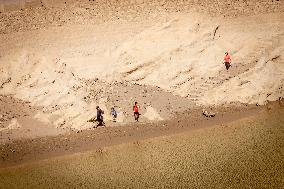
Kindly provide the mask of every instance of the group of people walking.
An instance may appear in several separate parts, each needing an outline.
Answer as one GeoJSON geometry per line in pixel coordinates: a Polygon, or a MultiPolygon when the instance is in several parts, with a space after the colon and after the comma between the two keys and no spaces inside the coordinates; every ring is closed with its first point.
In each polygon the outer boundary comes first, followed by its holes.
{"type": "MultiPolygon", "coordinates": [[[[97,126],[95,128],[99,126],[100,126],[104,127],[105,125],[103,116],[104,112],[99,106],[96,107],[97,113],[96,120],[94,121],[98,122],[97,126]]],[[[139,115],[140,117],[138,102],[135,102],[133,108],[134,118],[137,123],[139,120],[139,115]]],[[[112,106],[111,110],[111,114],[113,118],[113,121],[116,122],[117,114],[117,112],[114,106],[113,108],[112,106]]]]}
{"type": "MultiPolygon", "coordinates": [[[[97,116],[96,120],[98,123],[96,127],[99,126],[105,127],[105,124],[103,120],[103,116],[104,112],[98,105],[96,108],[97,112],[97,116]]],[[[133,108],[134,117],[135,121],[139,122],[139,115],[140,117],[138,102],[135,102],[133,108]]],[[[227,71],[231,66],[231,58],[228,52],[225,53],[224,62],[227,71]]],[[[112,107],[111,110],[111,114],[113,118],[113,121],[116,122],[117,114],[117,110],[116,112],[115,107],[112,107]]]]}

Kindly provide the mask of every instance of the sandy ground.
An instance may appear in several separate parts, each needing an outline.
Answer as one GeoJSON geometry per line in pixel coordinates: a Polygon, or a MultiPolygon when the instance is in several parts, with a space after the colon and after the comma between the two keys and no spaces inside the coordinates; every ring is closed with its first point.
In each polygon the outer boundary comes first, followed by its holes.
{"type": "MultiPolygon", "coordinates": [[[[140,137],[135,137],[136,140],[116,146],[102,147],[88,152],[40,161],[36,163],[30,163],[10,168],[4,168],[0,169],[1,188],[78,188],[174,188],[186,188],[190,187],[197,188],[282,188],[284,172],[283,162],[284,120],[283,104],[279,106],[274,104],[266,107],[258,108],[257,113],[229,122],[223,122],[211,127],[206,127],[185,132],[143,140],[139,140],[140,137]]],[[[48,149],[48,143],[52,143],[52,139],[43,140],[38,146],[44,145],[48,149]]],[[[150,128],[137,126],[138,132],[142,133],[150,128]]],[[[176,130],[179,126],[171,125],[164,127],[170,130],[173,126],[176,130]]],[[[95,136],[84,132],[79,135],[86,139],[86,135],[95,136]]],[[[34,157],[40,154],[37,148],[34,157]]],[[[162,128],[154,132],[163,133],[162,128]]],[[[96,136],[91,140],[96,142],[96,136]]],[[[125,127],[126,131],[129,135],[129,130],[125,127]]],[[[41,151],[45,151],[44,146],[41,151]]]]}
{"type": "Polygon", "coordinates": [[[213,118],[208,118],[203,115],[201,109],[199,108],[188,110],[182,113],[178,113],[169,120],[167,120],[156,122],[144,122],[123,124],[111,122],[107,122],[105,128],[98,127],[97,129],[93,128],[86,130],[80,130],[80,131],[56,129],[45,126],[38,126],[38,128],[31,128],[29,124],[36,124],[32,121],[28,124],[24,125],[22,129],[6,130],[0,131],[2,139],[2,143],[0,143],[2,149],[0,163],[1,161],[1,167],[9,166],[26,162],[30,162],[55,156],[95,149],[106,146],[144,139],[171,134],[213,126],[233,121],[234,120],[248,117],[256,115],[260,113],[266,112],[266,108],[262,107],[242,105],[242,106],[221,107],[210,110],[217,115],[213,118]],[[29,130],[25,130],[24,128],[29,128],[29,130]]]}
{"type": "Polygon", "coordinates": [[[31,103],[23,101],[16,99],[11,96],[0,96],[0,143],[4,143],[18,139],[23,139],[28,138],[28,139],[47,136],[52,136],[67,132],[70,130],[65,130],[60,128],[56,128],[52,125],[45,122],[37,117],[42,113],[42,107],[35,107],[31,105],[31,103]]]}
{"type": "Polygon", "coordinates": [[[170,188],[174,187],[213,188],[283,188],[283,146],[284,42],[284,1],[248,0],[229,1],[211,0],[198,1],[186,0],[182,1],[146,0],[129,1],[103,0],[87,1],[61,0],[0,0],[0,169],[0,188],[48,188],[54,185],[58,188],[76,188],[81,187],[94,188],[170,188]],[[106,128],[94,128],[95,108],[98,104],[105,112],[106,128]],[[141,117],[139,124],[134,122],[132,108],[135,101],[139,102],[141,117]],[[222,62],[226,50],[232,56],[232,65],[227,72],[222,62]],[[114,123],[109,111],[114,106],[118,112],[118,119],[114,123]],[[205,111],[217,116],[210,118],[201,114],[205,111]]]}
{"type": "MultiPolygon", "coordinates": [[[[238,120],[253,117],[258,118],[267,117],[267,113],[273,108],[277,107],[279,103],[272,103],[266,106],[253,106],[221,107],[211,110],[216,113],[215,117],[209,118],[205,117],[200,109],[194,109],[178,114],[170,120],[148,123],[135,123],[122,125],[114,123],[110,123],[104,128],[100,127],[96,129],[93,128],[88,130],[75,131],[69,130],[63,133],[57,132],[51,133],[46,127],[46,135],[39,136],[30,134],[25,137],[22,137],[21,132],[11,132],[14,130],[1,131],[1,135],[5,140],[0,144],[1,148],[1,152],[0,167],[10,166],[20,164],[27,162],[31,162],[53,157],[96,149],[103,147],[145,139],[189,131],[203,128],[212,127],[232,122],[238,120]]],[[[37,133],[38,130],[31,130],[26,132],[37,133]]],[[[282,104],[284,102],[278,101],[282,104]]]]}

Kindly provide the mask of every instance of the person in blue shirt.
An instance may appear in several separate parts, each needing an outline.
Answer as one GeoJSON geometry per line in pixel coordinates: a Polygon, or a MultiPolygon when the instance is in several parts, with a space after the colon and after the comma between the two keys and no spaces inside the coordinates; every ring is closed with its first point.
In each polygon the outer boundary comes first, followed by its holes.
{"type": "Polygon", "coordinates": [[[117,114],[117,112],[113,106],[111,109],[111,114],[113,117],[113,122],[116,122],[117,114]]]}

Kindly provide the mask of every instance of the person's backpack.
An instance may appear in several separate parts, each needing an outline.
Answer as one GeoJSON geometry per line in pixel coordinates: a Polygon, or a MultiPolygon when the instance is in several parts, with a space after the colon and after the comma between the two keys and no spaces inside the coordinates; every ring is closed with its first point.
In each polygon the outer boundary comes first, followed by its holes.
{"type": "Polygon", "coordinates": [[[104,111],[100,109],[97,111],[97,118],[103,120],[103,117],[104,111]]]}

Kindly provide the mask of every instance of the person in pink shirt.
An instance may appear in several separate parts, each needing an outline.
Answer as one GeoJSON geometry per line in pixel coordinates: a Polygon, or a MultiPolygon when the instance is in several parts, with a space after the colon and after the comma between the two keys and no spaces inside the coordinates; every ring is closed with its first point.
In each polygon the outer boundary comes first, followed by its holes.
{"type": "Polygon", "coordinates": [[[225,53],[224,62],[225,66],[227,70],[228,70],[231,65],[231,59],[229,54],[228,53],[228,52],[225,53]]]}

